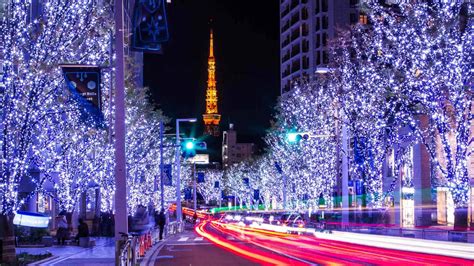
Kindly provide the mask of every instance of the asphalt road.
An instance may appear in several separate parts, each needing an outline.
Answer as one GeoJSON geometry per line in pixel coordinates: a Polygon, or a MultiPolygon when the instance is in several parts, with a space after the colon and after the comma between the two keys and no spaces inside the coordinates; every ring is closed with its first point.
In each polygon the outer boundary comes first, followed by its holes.
{"type": "MultiPolygon", "coordinates": [[[[155,265],[163,265],[178,266],[182,265],[191,266],[214,266],[260,265],[255,263],[217,246],[197,234],[192,230],[187,230],[186,232],[170,238],[166,240],[165,244],[161,248],[158,254],[155,258],[155,265]]],[[[237,241],[239,240],[228,237],[230,241],[237,241]]]]}

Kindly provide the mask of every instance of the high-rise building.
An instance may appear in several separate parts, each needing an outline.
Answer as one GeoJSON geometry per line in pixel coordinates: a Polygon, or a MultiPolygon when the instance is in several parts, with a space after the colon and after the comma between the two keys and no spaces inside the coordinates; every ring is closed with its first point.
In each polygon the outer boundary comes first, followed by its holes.
{"type": "Polygon", "coordinates": [[[330,61],[330,57],[328,53],[328,48],[329,40],[335,37],[339,28],[343,28],[359,22],[363,23],[367,23],[367,16],[359,12],[357,8],[359,3],[359,0],[280,0],[280,31],[281,95],[291,90],[292,82],[303,77],[309,77],[315,72],[318,67],[324,67],[328,65],[330,61]]]}
{"type": "Polygon", "coordinates": [[[214,53],[213,36],[213,32],[211,28],[210,35],[210,47],[208,61],[208,77],[206,95],[206,111],[203,115],[204,125],[205,123],[205,129],[204,133],[208,135],[214,136],[218,137],[220,133],[219,126],[221,116],[218,112],[218,103],[216,83],[215,74],[215,60],[214,53]]]}
{"type": "Polygon", "coordinates": [[[255,148],[253,143],[237,143],[237,133],[234,128],[232,123],[229,126],[229,130],[223,132],[222,153],[222,164],[224,168],[230,166],[231,164],[240,162],[250,158],[253,154],[255,148]]]}

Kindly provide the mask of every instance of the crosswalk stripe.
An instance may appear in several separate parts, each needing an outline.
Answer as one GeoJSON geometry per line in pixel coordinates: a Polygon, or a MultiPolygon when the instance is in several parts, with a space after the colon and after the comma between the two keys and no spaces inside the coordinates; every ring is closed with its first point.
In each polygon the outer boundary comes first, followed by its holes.
{"type": "Polygon", "coordinates": [[[187,241],[189,237],[180,237],[182,238],[178,239],[178,241],[183,242],[183,241],[187,241]]]}
{"type": "Polygon", "coordinates": [[[196,241],[202,241],[203,239],[203,237],[197,237],[193,240],[196,241]]]}

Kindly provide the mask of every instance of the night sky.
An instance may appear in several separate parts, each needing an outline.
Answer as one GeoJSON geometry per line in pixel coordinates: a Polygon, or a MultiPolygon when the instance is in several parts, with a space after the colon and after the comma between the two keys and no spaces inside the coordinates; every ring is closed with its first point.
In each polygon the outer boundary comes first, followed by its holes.
{"type": "MultiPolygon", "coordinates": [[[[209,51],[209,19],[213,20],[215,54],[216,60],[216,75],[219,103],[218,107],[221,115],[221,130],[227,130],[229,123],[234,123],[240,142],[255,142],[259,148],[263,147],[262,139],[269,124],[279,92],[279,0],[241,0],[237,1],[219,0],[173,0],[167,7],[170,40],[164,45],[163,54],[144,54],[144,85],[150,87],[154,103],[170,118],[174,118],[195,117],[200,120],[196,128],[185,130],[188,135],[194,133],[194,137],[199,137],[202,133],[202,115],[205,110],[205,93],[207,77],[207,59],[209,51]]],[[[222,142],[219,138],[215,143],[222,142]]]]}

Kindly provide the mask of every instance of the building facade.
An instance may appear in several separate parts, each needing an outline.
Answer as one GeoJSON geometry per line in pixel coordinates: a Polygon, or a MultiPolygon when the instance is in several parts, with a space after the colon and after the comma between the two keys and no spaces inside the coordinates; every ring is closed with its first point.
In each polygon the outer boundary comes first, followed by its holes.
{"type": "Polygon", "coordinates": [[[330,57],[328,53],[328,45],[330,40],[335,37],[339,28],[344,28],[359,22],[363,23],[367,23],[367,16],[359,12],[357,8],[359,3],[359,0],[280,0],[280,55],[281,95],[291,90],[292,82],[301,78],[310,77],[320,67],[324,67],[328,65],[330,61],[330,57]]]}
{"type": "Polygon", "coordinates": [[[229,130],[223,132],[222,153],[222,161],[223,169],[231,165],[245,160],[251,158],[254,153],[254,148],[255,148],[253,143],[237,143],[237,133],[234,128],[233,124],[229,124],[229,130]]]}

